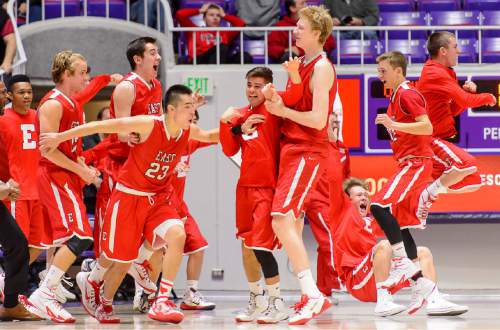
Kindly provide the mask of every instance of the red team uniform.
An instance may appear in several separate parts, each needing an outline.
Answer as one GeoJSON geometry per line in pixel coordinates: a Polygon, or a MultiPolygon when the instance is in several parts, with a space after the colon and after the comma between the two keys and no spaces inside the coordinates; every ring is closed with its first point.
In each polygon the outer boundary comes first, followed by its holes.
{"type": "Polygon", "coordinates": [[[150,135],[146,140],[132,148],[127,160],[120,170],[118,180],[110,198],[102,229],[101,242],[101,249],[105,256],[110,260],[121,262],[133,262],[136,258],[144,236],[155,250],[165,245],[163,238],[171,226],[183,224],[176,208],[168,198],[173,173],[181,155],[185,151],[189,137],[189,131],[182,130],[176,138],[171,137],[164,122],[164,116],[160,116],[154,122],[154,126],[150,135]]]}
{"type": "MultiPolygon", "coordinates": [[[[56,165],[42,156],[38,172],[38,193],[43,206],[44,216],[50,228],[45,228],[49,244],[56,246],[62,244],[75,235],[82,239],[92,239],[92,232],[87,217],[85,206],[83,202],[82,187],[84,183],[78,175],[56,165]]],[[[57,89],[53,89],[40,101],[39,108],[48,100],[55,100],[59,102],[63,109],[58,132],[62,132],[78,126],[84,124],[83,112],[80,105],[74,100],[65,95],[57,89]]],[[[76,162],[82,151],[82,143],[81,138],[74,138],[60,144],[57,149],[70,159],[76,162]]],[[[37,117],[36,132],[40,134],[39,121],[37,117]]]]}
{"type": "MultiPolygon", "coordinates": [[[[416,85],[417,89],[422,93],[428,103],[428,111],[430,120],[433,125],[433,137],[431,145],[434,153],[433,162],[434,169],[433,178],[436,179],[453,169],[462,170],[477,168],[477,162],[474,157],[459,147],[445,140],[455,137],[457,133],[455,126],[454,117],[459,115],[466,109],[470,107],[476,107],[491,103],[493,101],[491,95],[486,93],[476,94],[470,93],[462,89],[458,84],[456,74],[452,68],[446,67],[432,60],[428,60],[424,65],[421,76],[416,85]]],[[[481,186],[481,178],[478,171],[464,178],[461,182],[449,187],[449,189],[457,191],[467,187],[481,186]]]]}
{"type": "Polygon", "coordinates": [[[318,244],[317,254],[317,285],[320,291],[329,297],[333,289],[340,289],[340,285],[337,273],[335,269],[333,248],[334,244],[333,239],[333,234],[330,229],[331,221],[329,218],[330,206],[329,178],[333,176],[340,182],[341,182],[350,176],[349,159],[348,151],[341,141],[329,142],[329,156],[326,169],[327,174],[320,177],[316,187],[311,193],[311,197],[305,208],[305,213],[310,225],[313,234],[318,244]],[[339,162],[343,166],[338,166],[339,162]]]}
{"type": "Polygon", "coordinates": [[[8,162],[6,167],[9,173],[8,177],[19,183],[21,194],[16,201],[4,201],[4,202],[28,240],[29,246],[41,249],[46,248],[43,241],[44,237],[44,221],[42,205],[39,200],[39,196],[37,186],[37,174],[40,158],[40,154],[37,143],[38,139],[38,134],[35,128],[36,116],[36,111],[30,109],[27,114],[23,115],[16,113],[12,108],[6,108],[3,116],[0,117],[0,128],[1,142],[6,152],[8,162]]]}
{"type": "MultiPolygon", "coordinates": [[[[327,124],[320,130],[309,128],[289,120],[285,119],[282,126],[282,135],[279,168],[279,174],[272,206],[272,215],[285,215],[291,212],[298,219],[308,197],[308,192],[316,186],[318,176],[322,174],[325,161],[328,156],[328,147],[327,124]]],[[[326,54],[322,53],[308,63],[305,63],[303,57],[299,69],[303,88],[302,97],[293,108],[297,111],[312,111],[313,96],[310,87],[310,81],[313,74],[315,64],[322,58],[326,58],[326,54]]],[[[335,75],[333,84],[329,92],[329,109],[333,109],[334,102],[337,90],[337,80],[335,75]]],[[[332,65],[335,74],[335,70],[332,65]]]]}
{"type": "MultiPolygon", "coordinates": [[[[187,171],[178,171],[176,175],[173,176],[172,181],[173,191],[175,195],[176,204],[180,214],[187,216],[184,225],[186,236],[184,248],[184,254],[191,254],[205,249],[208,247],[208,243],[199,228],[196,221],[192,216],[184,200],[184,195],[187,171]]],[[[180,158],[180,162],[182,162],[189,165],[190,157],[195,151],[201,148],[215,144],[216,143],[206,143],[194,140],[190,140],[185,151],[180,158]]]]}
{"type": "MultiPolygon", "coordinates": [[[[372,204],[382,207],[390,207],[391,212],[398,221],[401,228],[425,228],[425,219],[418,219],[417,214],[420,194],[432,181],[432,161],[433,153],[430,146],[431,136],[409,134],[388,129],[391,139],[391,145],[395,159],[398,163],[399,170],[374,197],[372,204]]],[[[425,99],[417,90],[413,88],[405,81],[393,92],[387,114],[393,121],[405,123],[414,123],[416,117],[427,114],[425,99]]]]}

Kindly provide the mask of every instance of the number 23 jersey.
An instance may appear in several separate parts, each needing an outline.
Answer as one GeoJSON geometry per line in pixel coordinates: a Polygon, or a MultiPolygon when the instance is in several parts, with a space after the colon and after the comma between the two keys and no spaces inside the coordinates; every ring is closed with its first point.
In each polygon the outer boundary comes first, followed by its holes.
{"type": "Polygon", "coordinates": [[[129,188],[144,192],[153,193],[162,192],[169,186],[175,168],[187,146],[189,138],[189,130],[181,130],[177,137],[172,137],[168,131],[165,122],[164,115],[155,118],[152,132],[146,140],[130,149],[129,156],[119,173],[118,182],[129,188]]]}

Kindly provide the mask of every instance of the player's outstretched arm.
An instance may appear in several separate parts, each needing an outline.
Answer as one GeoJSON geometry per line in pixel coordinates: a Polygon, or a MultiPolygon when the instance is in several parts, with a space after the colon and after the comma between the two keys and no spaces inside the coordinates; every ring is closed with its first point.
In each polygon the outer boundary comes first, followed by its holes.
{"type": "Polygon", "coordinates": [[[220,137],[219,131],[220,133],[219,128],[215,128],[210,130],[204,130],[199,127],[199,126],[192,124],[191,125],[190,130],[190,134],[189,138],[195,140],[202,142],[210,143],[219,142],[219,135],[220,137]]]}
{"type": "Polygon", "coordinates": [[[60,133],[42,133],[40,136],[40,148],[43,153],[51,152],[53,150],[62,142],[73,138],[86,136],[98,133],[115,133],[127,135],[130,133],[137,133],[146,140],[153,128],[155,118],[154,116],[144,115],[139,116],[99,121],[94,121],[71,129],[60,133]]]}
{"type": "Polygon", "coordinates": [[[334,82],[334,74],[332,66],[325,60],[320,60],[315,65],[312,81],[313,89],[313,103],[311,111],[300,112],[286,107],[281,99],[281,98],[276,102],[266,101],[266,107],[269,112],[273,114],[293,121],[302,125],[320,130],[324,128],[327,123],[327,119],[329,111],[329,91],[334,82]]]}

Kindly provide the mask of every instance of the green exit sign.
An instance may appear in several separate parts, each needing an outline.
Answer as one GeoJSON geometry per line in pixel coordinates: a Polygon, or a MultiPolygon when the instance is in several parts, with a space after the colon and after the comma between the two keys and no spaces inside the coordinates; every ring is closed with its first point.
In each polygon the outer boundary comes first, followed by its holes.
{"type": "Polygon", "coordinates": [[[209,96],[213,96],[213,81],[211,77],[205,76],[194,76],[188,75],[190,76],[185,76],[183,80],[184,85],[185,85],[192,89],[193,93],[195,91],[200,91],[198,92],[200,95],[209,96]]]}

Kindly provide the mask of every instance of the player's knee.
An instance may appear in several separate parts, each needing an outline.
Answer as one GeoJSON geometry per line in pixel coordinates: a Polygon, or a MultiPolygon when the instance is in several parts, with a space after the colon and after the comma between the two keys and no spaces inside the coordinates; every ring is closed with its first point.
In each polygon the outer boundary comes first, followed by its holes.
{"type": "Polygon", "coordinates": [[[420,245],[417,249],[417,252],[419,261],[432,260],[433,258],[433,256],[431,251],[429,248],[421,246],[420,245]]]}
{"type": "Polygon", "coordinates": [[[82,239],[74,235],[66,242],[66,245],[71,252],[76,256],[78,256],[83,252],[89,248],[93,242],[92,239],[86,238],[87,239],[82,239]]]}
{"type": "Polygon", "coordinates": [[[278,265],[276,260],[274,256],[271,251],[254,250],[255,255],[261,266],[265,278],[272,278],[279,275],[278,265]]]}
{"type": "Polygon", "coordinates": [[[172,244],[180,244],[184,245],[186,238],[186,234],[183,226],[176,225],[169,228],[167,236],[169,245],[172,244]]]}
{"type": "Polygon", "coordinates": [[[392,248],[390,242],[387,240],[383,240],[379,242],[378,242],[376,246],[376,253],[378,253],[386,255],[392,254],[392,248]]]}

